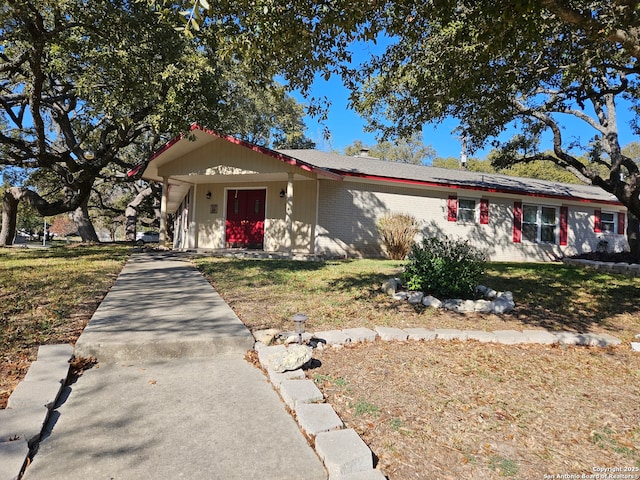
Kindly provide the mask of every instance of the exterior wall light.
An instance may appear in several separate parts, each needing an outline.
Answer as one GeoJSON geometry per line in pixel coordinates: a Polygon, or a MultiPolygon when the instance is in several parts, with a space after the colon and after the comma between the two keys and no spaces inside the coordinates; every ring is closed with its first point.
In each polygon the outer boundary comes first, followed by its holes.
{"type": "Polygon", "coordinates": [[[212,194],[209,190],[206,194],[206,198],[209,199],[211,199],[212,194]]]}
{"type": "Polygon", "coordinates": [[[302,336],[305,331],[305,324],[309,318],[307,316],[301,313],[296,313],[292,318],[295,326],[295,330],[299,338],[298,343],[302,345],[302,336]]]}
{"type": "Polygon", "coordinates": [[[280,198],[284,198],[286,194],[285,190],[283,189],[282,188],[279,194],[280,198]]]}

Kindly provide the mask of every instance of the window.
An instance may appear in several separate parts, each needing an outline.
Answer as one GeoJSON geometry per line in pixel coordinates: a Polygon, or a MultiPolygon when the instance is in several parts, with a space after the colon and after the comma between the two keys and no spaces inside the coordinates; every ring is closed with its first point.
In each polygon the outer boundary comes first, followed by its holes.
{"type": "Polygon", "coordinates": [[[476,205],[477,201],[472,199],[458,199],[457,196],[449,196],[447,202],[447,220],[450,222],[473,223],[479,220],[480,224],[489,224],[489,199],[480,199],[480,207],[479,218],[476,212],[477,208],[476,205]]]}
{"type": "Polygon", "coordinates": [[[524,240],[533,243],[556,243],[557,239],[557,230],[559,217],[557,208],[532,205],[522,205],[521,235],[524,240]]]}
{"type": "Polygon", "coordinates": [[[600,222],[601,220],[601,232],[615,233],[615,228],[614,213],[602,212],[600,222]]]}
{"type": "Polygon", "coordinates": [[[466,222],[471,223],[475,221],[475,216],[476,206],[474,200],[462,199],[458,199],[458,205],[457,220],[460,222],[466,222]]]}
{"type": "Polygon", "coordinates": [[[617,212],[617,214],[613,212],[604,212],[597,208],[594,212],[594,232],[598,233],[617,234],[624,234],[626,226],[626,212],[617,212]]]}

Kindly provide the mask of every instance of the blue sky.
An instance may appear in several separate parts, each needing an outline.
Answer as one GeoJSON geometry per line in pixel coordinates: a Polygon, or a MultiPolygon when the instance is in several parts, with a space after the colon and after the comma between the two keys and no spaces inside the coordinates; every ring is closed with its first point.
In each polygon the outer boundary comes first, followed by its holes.
{"type": "MultiPolygon", "coordinates": [[[[325,151],[334,150],[341,152],[356,140],[361,140],[366,146],[371,146],[377,143],[376,133],[364,132],[366,122],[352,110],[348,108],[348,99],[349,93],[338,77],[331,77],[328,82],[319,78],[314,82],[311,92],[312,97],[320,97],[325,96],[332,102],[329,112],[328,118],[324,123],[331,133],[331,137],[328,141],[323,138],[323,126],[314,118],[308,116],[305,120],[307,127],[307,136],[316,142],[317,148],[325,151]]],[[[452,119],[436,126],[427,125],[423,130],[423,140],[425,144],[430,144],[437,152],[439,157],[459,157],[461,150],[461,140],[451,132],[458,124],[452,119]]],[[[295,95],[299,101],[304,102],[302,97],[295,95]]]]}

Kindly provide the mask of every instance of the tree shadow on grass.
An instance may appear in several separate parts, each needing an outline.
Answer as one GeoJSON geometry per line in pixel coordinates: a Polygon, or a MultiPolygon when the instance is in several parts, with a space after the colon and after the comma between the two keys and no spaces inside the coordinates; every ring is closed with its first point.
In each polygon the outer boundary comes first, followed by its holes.
{"type": "Polygon", "coordinates": [[[546,328],[552,330],[572,329],[578,331],[588,331],[595,326],[605,327],[608,320],[617,315],[627,313],[637,316],[640,311],[640,305],[637,300],[640,295],[640,282],[630,277],[621,275],[611,275],[591,270],[555,264],[520,264],[496,263],[490,265],[484,279],[485,284],[499,291],[513,291],[516,308],[512,317],[529,326],[546,328]]]}

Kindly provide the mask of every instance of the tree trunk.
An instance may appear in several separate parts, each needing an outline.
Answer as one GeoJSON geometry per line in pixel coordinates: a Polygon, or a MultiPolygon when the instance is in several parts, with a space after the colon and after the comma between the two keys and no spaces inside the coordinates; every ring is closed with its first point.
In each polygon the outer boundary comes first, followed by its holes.
{"type": "Polygon", "coordinates": [[[139,192],[137,196],[128,204],[125,210],[125,241],[135,241],[136,237],[136,229],[139,205],[148,197],[153,193],[151,187],[148,187],[139,192]]]}
{"type": "Polygon", "coordinates": [[[627,236],[628,242],[630,247],[630,251],[634,259],[640,261],[640,222],[637,220],[639,219],[630,212],[628,213],[627,236]]]}
{"type": "Polygon", "coordinates": [[[99,241],[97,234],[89,216],[88,209],[88,197],[77,209],[70,213],[71,218],[76,224],[78,228],[78,232],[83,242],[93,242],[98,243],[99,241]]]}
{"type": "Polygon", "coordinates": [[[0,246],[8,246],[12,245],[15,237],[16,231],[18,207],[19,199],[13,195],[12,189],[7,189],[3,195],[2,212],[2,227],[0,231],[0,246]]]}

